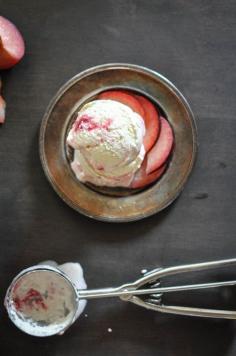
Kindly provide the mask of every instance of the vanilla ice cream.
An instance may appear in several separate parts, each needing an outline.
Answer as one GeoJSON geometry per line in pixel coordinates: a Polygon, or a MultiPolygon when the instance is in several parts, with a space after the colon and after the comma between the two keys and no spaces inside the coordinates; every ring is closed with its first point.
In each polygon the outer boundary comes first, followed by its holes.
{"type": "Polygon", "coordinates": [[[67,137],[67,142],[74,150],[74,159],[71,166],[78,179],[83,182],[89,182],[101,186],[121,186],[125,187],[129,186],[135,173],[140,167],[145,155],[145,150],[143,144],[143,139],[145,132],[144,122],[141,116],[125,105],[116,101],[110,100],[95,100],[83,106],[79,112],[76,120],[67,137]]]}

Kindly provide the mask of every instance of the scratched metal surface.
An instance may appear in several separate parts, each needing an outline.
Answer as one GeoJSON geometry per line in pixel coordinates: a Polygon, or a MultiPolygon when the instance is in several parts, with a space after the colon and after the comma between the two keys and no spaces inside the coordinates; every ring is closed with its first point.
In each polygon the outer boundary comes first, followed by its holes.
{"type": "MultiPolygon", "coordinates": [[[[189,2],[181,0],[119,1],[55,1],[0,0],[1,14],[10,18],[19,26],[26,40],[27,52],[24,60],[15,68],[2,74],[4,83],[3,92],[8,104],[6,124],[0,128],[0,222],[1,252],[0,257],[1,279],[0,300],[2,301],[9,282],[18,271],[25,267],[49,258],[59,261],[80,261],[84,267],[87,281],[90,287],[114,285],[131,280],[139,275],[141,268],[171,265],[232,257],[236,255],[235,182],[236,177],[235,158],[236,103],[235,98],[236,81],[235,42],[236,25],[235,20],[236,6],[234,1],[220,2],[205,1],[189,2]],[[159,214],[139,222],[115,225],[91,220],[70,209],[55,193],[46,179],[40,164],[38,148],[39,128],[42,116],[49,101],[62,84],[82,70],[100,63],[122,62],[139,64],[156,70],[175,83],[187,99],[197,119],[199,150],[195,168],[182,194],[174,204],[159,214]]],[[[87,317],[83,316],[64,336],[47,339],[36,339],[19,332],[8,320],[2,304],[0,316],[1,344],[1,354],[11,356],[19,355],[62,356],[89,355],[182,356],[216,355],[233,356],[236,351],[235,322],[194,319],[157,314],[114,299],[106,301],[91,301],[86,308],[87,317]]],[[[236,308],[235,290],[225,290],[220,292],[178,295],[171,297],[177,304],[236,308]]],[[[207,276],[200,275],[197,281],[235,277],[235,272],[216,271],[207,276]]]]}

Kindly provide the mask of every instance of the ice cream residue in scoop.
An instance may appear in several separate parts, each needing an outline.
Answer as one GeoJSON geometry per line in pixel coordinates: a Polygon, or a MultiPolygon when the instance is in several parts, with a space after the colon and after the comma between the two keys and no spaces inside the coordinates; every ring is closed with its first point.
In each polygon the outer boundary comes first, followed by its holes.
{"type": "Polygon", "coordinates": [[[58,334],[62,334],[79,316],[83,311],[86,305],[86,301],[82,300],[78,300],[76,289],[86,289],[87,287],[83,275],[83,271],[81,267],[78,263],[67,263],[60,265],[53,261],[45,261],[42,267],[49,267],[44,269],[37,268],[31,271],[27,270],[14,280],[12,284],[9,288],[5,300],[5,304],[10,318],[20,329],[31,335],[40,336],[48,336],[58,334]],[[62,271],[67,278],[53,270],[49,270],[50,266],[62,271]]]}

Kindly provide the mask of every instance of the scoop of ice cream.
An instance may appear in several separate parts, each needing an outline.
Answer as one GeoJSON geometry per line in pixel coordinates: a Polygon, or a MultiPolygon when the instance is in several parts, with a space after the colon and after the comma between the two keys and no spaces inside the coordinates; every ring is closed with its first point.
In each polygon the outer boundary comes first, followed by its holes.
{"type": "Polygon", "coordinates": [[[135,172],[138,170],[144,158],[145,152],[143,144],[143,139],[145,132],[144,122],[141,116],[124,104],[111,100],[95,100],[83,106],[79,112],[76,120],[67,137],[67,143],[75,149],[74,155],[74,159],[71,166],[78,179],[83,182],[90,182],[97,185],[104,186],[128,186],[132,180],[135,172]]]}

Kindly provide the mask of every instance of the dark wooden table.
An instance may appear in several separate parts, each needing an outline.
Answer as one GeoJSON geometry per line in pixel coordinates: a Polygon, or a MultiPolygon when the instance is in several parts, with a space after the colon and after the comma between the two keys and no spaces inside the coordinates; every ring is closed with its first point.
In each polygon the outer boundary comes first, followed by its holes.
{"type": "MultiPolygon", "coordinates": [[[[162,315],[117,300],[95,301],[89,303],[86,310],[87,318],[83,316],[63,337],[39,339],[28,336],[17,330],[8,319],[2,304],[6,288],[15,274],[25,267],[46,259],[54,259],[59,262],[80,261],[84,267],[87,281],[90,287],[115,285],[138,277],[141,269],[225,258],[236,257],[235,179],[236,87],[236,1],[213,1],[155,0],[151,1],[119,0],[94,1],[30,0],[0,0],[1,14],[15,22],[23,33],[26,43],[26,54],[24,60],[14,69],[1,73],[4,83],[3,93],[7,101],[7,121],[0,129],[0,225],[1,247],[0,263],[1,273],[0,353],[4,356],[30,355],[59,356],[123,355],[132,356],[181,356],[196,355],[233,356],[236,352],[235,322],[162,315]],[[175,83],[189,101],[196,116],[199,135],[199,154],[192,176],[179,199],[163,213],[135,223],[114,225],[93,221],[74,212],[59,199],[46,180],[40,165],[38,150],[38,136],[41,119],[49,100],[63,83],[78,72],[92,66],[109,62],[124,62],[140,64],[158,71],[175,83]]],[[[203,306],[236,308],[235,290],[214,291],[171,296],[176,303],[203,306]]],[[[235,277],[233,271],[226,273],[217,271],[198,280],[203,280],[235,277]]]]}

